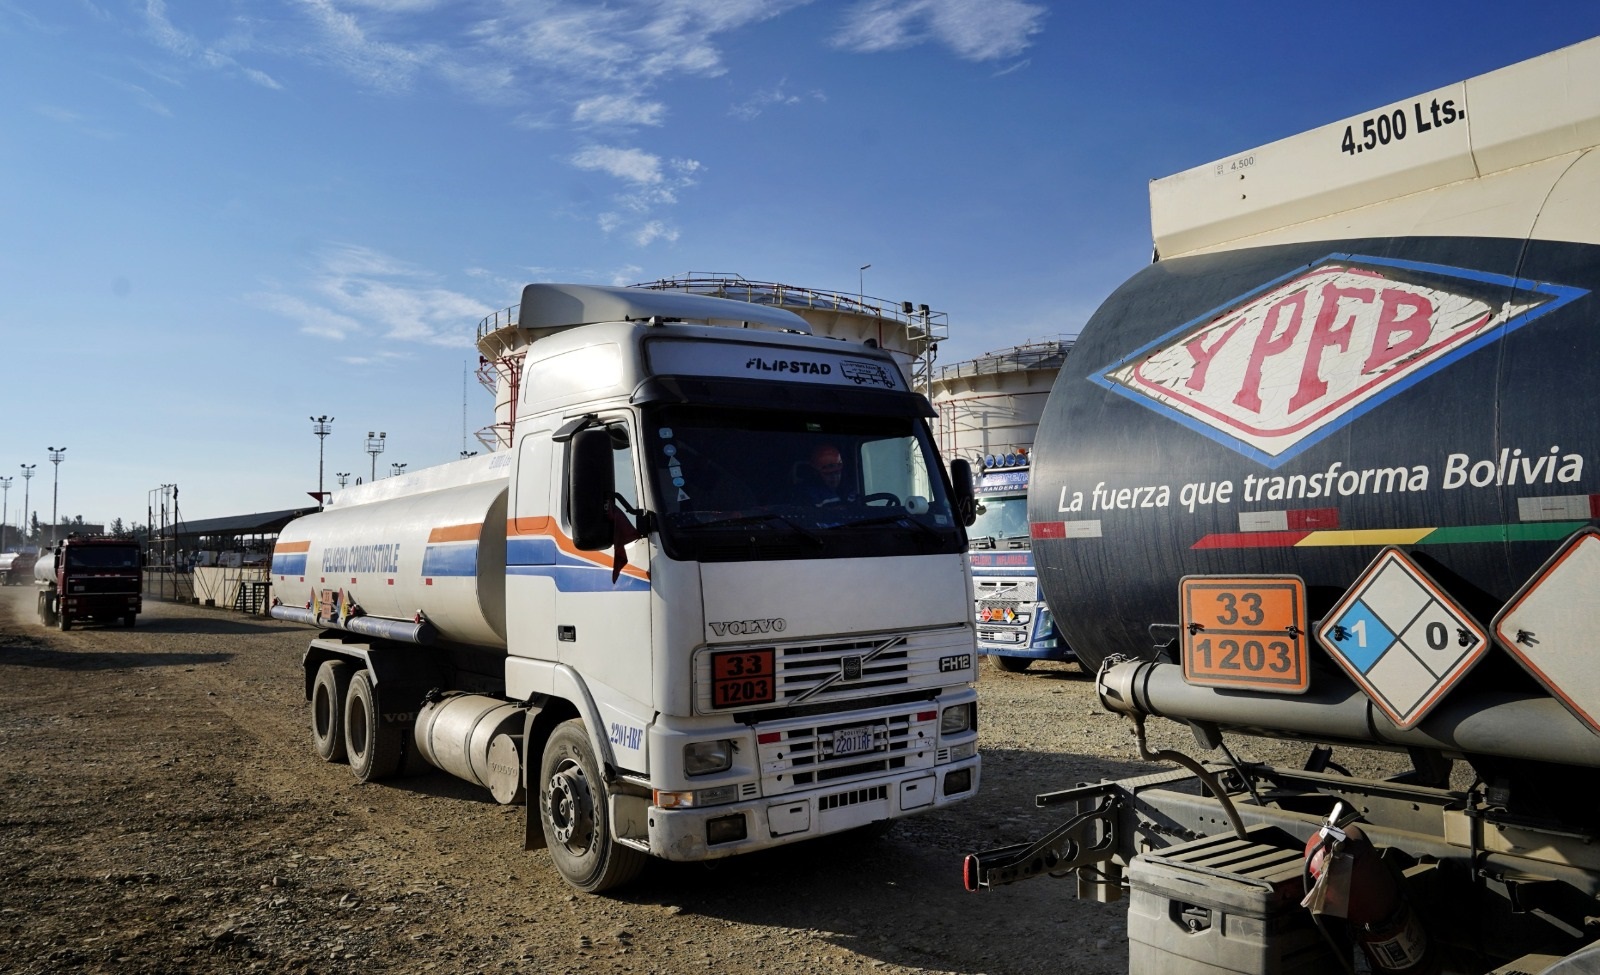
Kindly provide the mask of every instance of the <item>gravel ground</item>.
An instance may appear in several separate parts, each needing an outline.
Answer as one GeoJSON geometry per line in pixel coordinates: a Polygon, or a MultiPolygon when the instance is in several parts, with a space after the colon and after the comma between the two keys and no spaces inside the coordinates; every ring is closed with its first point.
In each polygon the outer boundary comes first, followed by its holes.
{"type": "MultiPolygon", "coordinates": [[[[1125,905],[1076,901],[1070,882],[1042,879],[975,895],[961,889],[963,854],[1034,838],[1065,816],[1032,806],[1034,794],[1087,781],[1149,772],[1123,722],[1096,707],[1091,684],[1074,665],[1046,664],[1016,675],[985,667],[979,682],[984,784],[974,800],[901,823],[886,839],[828,839],[701,866],[653,862],[635,885],[607,898],[575,894],[558,879],[545,852],[521,850],[522,808],[497,806],[486,793],[439,772],[368,786],[311,753],[299,661],[312,630],[195,606],[148,602],[136,628],[45,629],[33,616],[33,589],[0,588],[0,675],[8,690],[0,721],[0,972],[454,972],[784,973],[822,969],[965,973],[1126,973],[1125,905]]],[[[1153,744],[1194,749],[1187,732],[1169,725],[1153,731],[1153,744]]]]}

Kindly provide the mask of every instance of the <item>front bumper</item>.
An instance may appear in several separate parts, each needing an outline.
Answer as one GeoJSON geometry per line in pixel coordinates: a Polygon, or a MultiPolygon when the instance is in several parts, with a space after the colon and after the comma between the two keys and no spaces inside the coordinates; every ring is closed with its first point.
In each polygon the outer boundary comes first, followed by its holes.
{"type": "Polygon", "coordinates": [[[708,807],[669,809],[651,806],[648,811],[648,841],[650,854],[667,860],[692,861],[721,858],[836,833],[884,820],[899,818],[948,805],[975,795],[981,779],[981,755],[975,755],[960,761],[861,780],[821,785],[814,789],[708,807]]]}

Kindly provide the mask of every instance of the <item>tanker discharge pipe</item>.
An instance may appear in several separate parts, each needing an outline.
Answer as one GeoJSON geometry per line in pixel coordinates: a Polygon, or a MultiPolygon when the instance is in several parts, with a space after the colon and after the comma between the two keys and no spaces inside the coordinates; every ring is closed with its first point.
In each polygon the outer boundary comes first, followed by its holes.
{"type": "Polygon", "coordinates": [[[1533,694],[1483,693],[1444,700],[1416,727],[1402,731],[1352,685],[1323,686],[1291,699],[1186,684],[1178,664],[1127,661],[1108,665],[1096,681],[1101,704],[1109,710],[1135,717],[1148,714],[1178,721],[1212,723],[1228,731],[1274,738],[1299,738],[1390,749],[1420,748],[1455,755],[1481,755],[1600,768],[1600,740],[1553,698],[1533,694]]]}

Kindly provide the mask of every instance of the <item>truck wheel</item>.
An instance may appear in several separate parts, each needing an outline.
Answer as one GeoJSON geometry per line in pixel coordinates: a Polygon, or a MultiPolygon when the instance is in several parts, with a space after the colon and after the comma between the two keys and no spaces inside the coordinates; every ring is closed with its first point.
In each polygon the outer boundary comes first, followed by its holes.
{"type": "Polygon", "coordinates": [[[314,749],[323,760],[331,763],[345,761],[347,756],[344,732],[344,707],[353,669],[347,660],[330,659],[322,663],[315,677],[311,700],[311,726],[314,749]]]}
{"type": "Polygon", "coordinates": [[[637,877],[647,858],[644,854],[612,839],[603,781],[585,728],[581,720],[571,719],[556,727],[546,744],[540,766],[539,813],[550,855],[559,873],[571,886],[588,893],[597,893],[620,886],[637,877]]]}
{"type": "Polygon", "coordinates": [[[344,741],[350,768],[360,782],[369,782],[391,777],[397,772],[403,759],[403,729],[396,725],[382,721],[377,692],[369,670],[362,669],[351,676],[344,707],[344,741]]]}
{"type": "Polygon", "coordinates": [[[67,631],[71,629],[72,625],[72,619],[63,611],[58,615],[57,622],[58,626],[61,631],[67,631]]]}
{"type": "Polygon", "coordinates": [[[1004,672],[1011,673],[1021,673],[1027,670],[1032,662],[1031,658],[1010,657],[992,654],[987,656],[993,666],[1004,672]]]}

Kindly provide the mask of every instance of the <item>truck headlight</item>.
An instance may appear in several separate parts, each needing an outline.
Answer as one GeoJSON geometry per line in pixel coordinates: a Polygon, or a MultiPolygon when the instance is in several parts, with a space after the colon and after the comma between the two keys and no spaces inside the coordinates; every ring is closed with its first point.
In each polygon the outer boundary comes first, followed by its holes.
{"type": "Polygon", "coordinates": [[[726,739],[692,743],[684,746],[684,770],[686,775],[693,776],[725,771],[730,768],[733,749],[733,741],[726,739]]]}
{"type": "Polygon", "coordinates": [[[953,735],[971,730],[973,726],[973,710],[975,705],[969,703],[945,708],[941,714],[940,729],[940,735],[953,735]]]}

